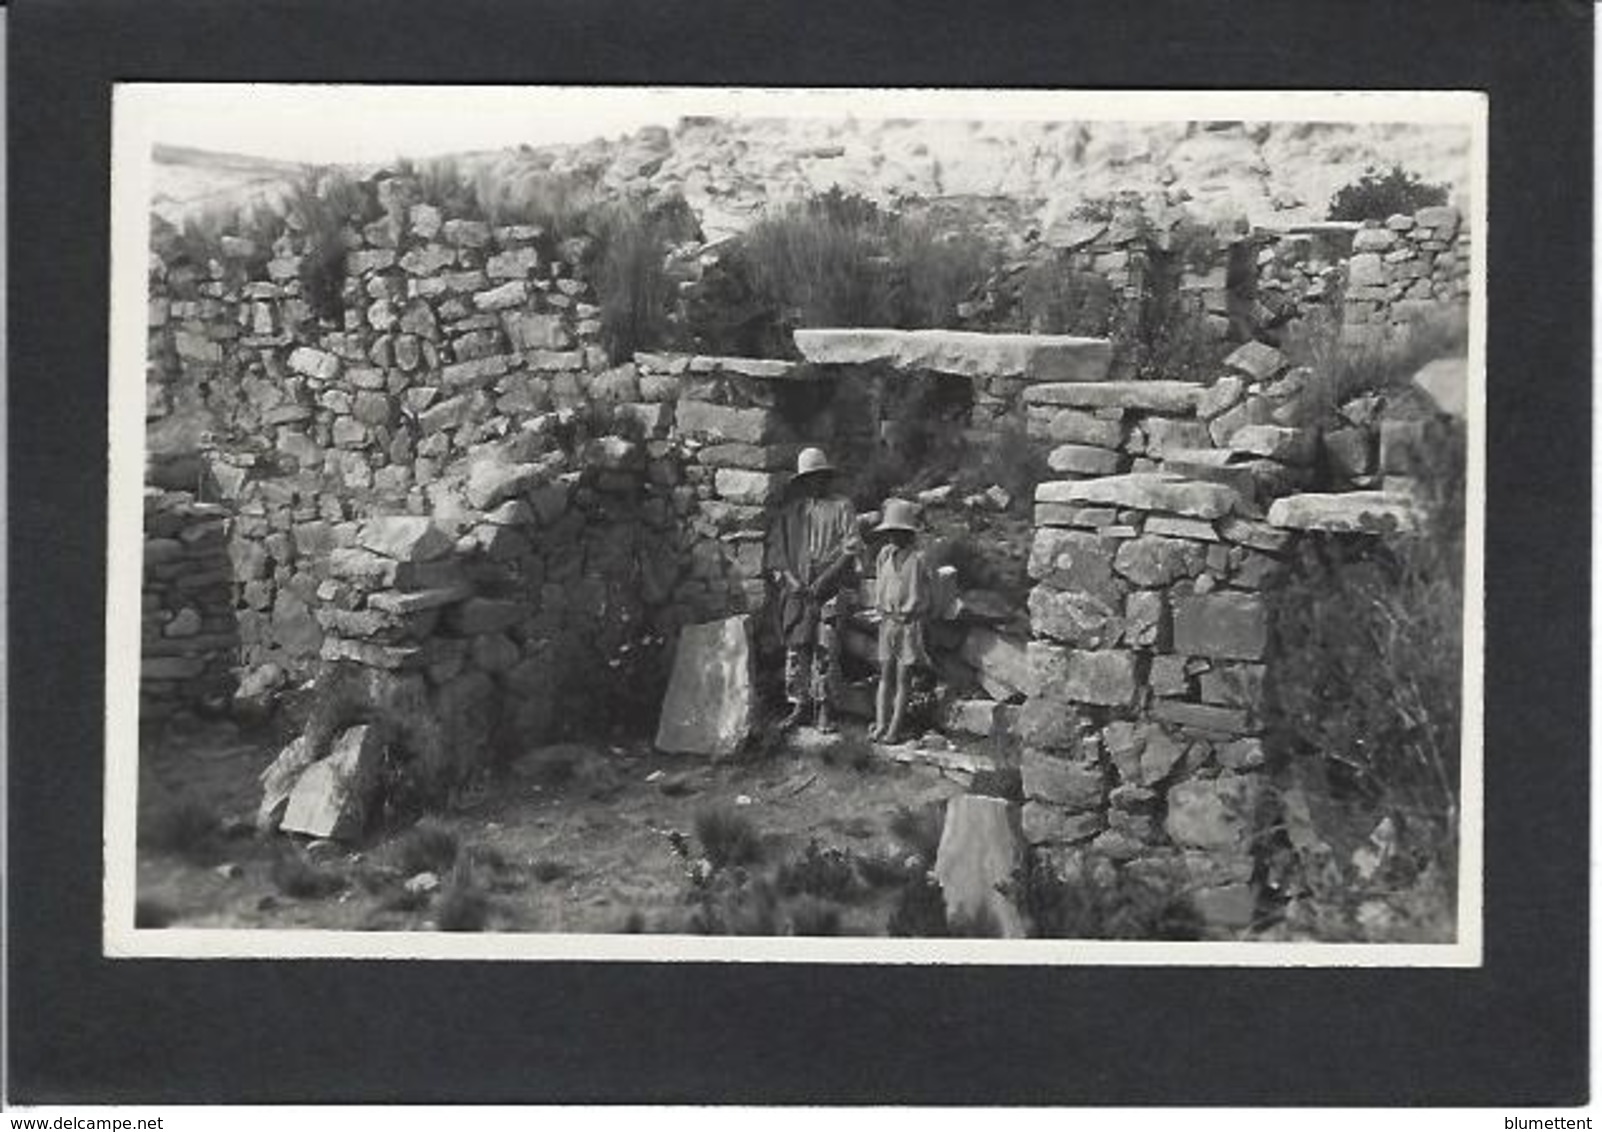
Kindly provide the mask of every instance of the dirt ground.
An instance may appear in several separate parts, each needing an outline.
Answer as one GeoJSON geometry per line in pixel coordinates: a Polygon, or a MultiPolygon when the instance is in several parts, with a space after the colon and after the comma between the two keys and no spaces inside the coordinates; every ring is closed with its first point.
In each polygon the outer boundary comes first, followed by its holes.
{"type": "MultiPolygon", "coordinates": [[[[767,873],[805,856],[809,843],[879,867],[878,874],[917,876],[931,864],[890,827],[899,809],[920,810],[963,790],[932,767],[898,764],[873,756],[858,727],[830,739],[805,729],[752,760],[720,763],[654,752],[646,742],[616,748],[567,744],[534,751],[424,820],[430,832],[444,830],[458,860],[470,859],[482,930],[541,932],[685,931],[694,897],[697,816],[711,809],[746,817],[760,838],[751,869],[767,873]],[[689,839],[687,852],[675,852],[675,832],[689,839]]],[[[440,927],[442,901],[452,885],[450,864],[418,870],[417,833],[400,824],[350,846],[257,832],[252,827],[259,796],[258,776],[279,752],[281,736],[245,734],[221,721],[170,734],[146,752],[141,765],[138,892],[141,926],[427,930],[440,927]],[[407,890],[420,871],[434,871],[443,886],[426,894],[407,890]]],[[[899,889],[893,882],[857,886],[849,897],[834,902],[839,934],[884,935],[899,889]]]]}

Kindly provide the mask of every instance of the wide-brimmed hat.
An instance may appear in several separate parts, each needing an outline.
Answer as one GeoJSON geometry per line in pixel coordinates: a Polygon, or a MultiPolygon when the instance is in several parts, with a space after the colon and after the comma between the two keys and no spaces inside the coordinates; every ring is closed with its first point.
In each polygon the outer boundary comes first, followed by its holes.
{"type": "Polygon", "coordinates": [[[826,454],[821,448],[813,447],[808,447],[801,450],[797,457],[796,471],[793,478],[797,479],[814,474],[831,473],[835,471],[826,454]]]}
{"type": "Polygon", "coordinates": [[[883,519],[874,529],[875,533],[898,531],[916,532],[917,508],[915,504],[906,500],[892,498],[885,501],[883,508],[883,519]]]}

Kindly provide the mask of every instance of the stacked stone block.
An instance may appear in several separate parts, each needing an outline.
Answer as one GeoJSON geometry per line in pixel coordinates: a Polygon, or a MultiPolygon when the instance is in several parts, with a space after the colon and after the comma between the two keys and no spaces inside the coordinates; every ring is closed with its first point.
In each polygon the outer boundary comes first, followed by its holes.
{"type": "Polygon", "coordinates": [[[1086,854],[1147,870],[1165,870],[1191,894],[1214,931],[1238,930],[1252,919],[1255,811],[1263,792],[1262,695],[1269,638],[1268,609],[1262,592],[1283,572],[1289,534],[1245,514],[1253,509],[1233,488],[1162,471],[1042,484],[1036,495],[1036,539],[1028,569],[1037,584],[1029,599],[1034,637],[1027,650],[1032,686],[1022,717],[1025,836],[1050,855],[1086,854]]]}
{"type": "Polygon", "coordinates": [[[228,509],[220,505],[197,502],[191,494],[147,489],[144,498],[144,523],[141,654],[141,721],[158,723],[179,710],[204,704],[225,702],[233,688],[239,639],[233,612],[233,577],[228,552],[228,509]]]}

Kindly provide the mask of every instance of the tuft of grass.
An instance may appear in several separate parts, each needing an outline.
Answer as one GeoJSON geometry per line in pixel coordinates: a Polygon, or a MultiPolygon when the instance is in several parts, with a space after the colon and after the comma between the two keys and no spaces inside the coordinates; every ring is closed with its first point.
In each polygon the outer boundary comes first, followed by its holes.
{"type": "Polygon", "coordinates": [[[808,895],[804,895],[789,904],[786,909],[790,935],[801,937],[831,937],[841,935],[842,908],[831,901],[808,895]]]}
{"type": "Polygon", "coordinates": [[[760,834],[751,820],[731,807],[719,805],[705,808],[697,813],[694,823],[695,835],[704,855],[715,869],[758,863],[764,854],[760,834]]]}
{"type": "Polygon", "coordinates": [[[890,831],[907,849],[921,857],[931,867],[936,858],[944,826],[945,816],[945,803],[932,803],[916,808],[898,806],[891,816],[888,825],[890,831]]]}
{"type": "Polygon", "coordinates": [[[483,931],[487,923],[491,907],[489,897],[478,887],[474,871],[470,863],[464,859],[458,863],[440,889],[435,908],[435,922],[441,931],[462,932],[483,931]]]}
{"type": "Polygon", "coordinates": [[[946,915],[944,897],[939,885],[920,875],[909,879],[900,892],[887,924],[887,935],[897,938],[945,938],[952,934],[946,915]]]}
{"type": "Polygon", "coordinates": [[[218,830],[217,818],[208,807],[191,797],[180,795],[154,807],[141,816],[138,831],[140,844],[147,848],[166,851],[187,859],[197,859],[204,856],[218,830]]]}
{"type": "Polygon", "coordinates": [[[596,271],[596,286],[599,298],[602,343],[614,363],[628,360],[637,351],[661,346],[668,336],[674,289],[664,267],[668,246],[667,229],[655,213],[627,202],[607,208],[598,215],[600,249],[596,271]]]}
{"type": "Polygon", "coordinates": [[[534,863],[531,870],[535,879],[541,883],[548,884],[566,878],[572,874],[572,866],[565,862],[550,858],[541,858],[534,863]]]}
{"type": "Polygon", "coordinates": [[[162,901],[147,897],[136,899],[134,918],[134,927],[142,929],[157,929],[169,927],[177,918],[177,913],[171,906],[162,901]]]}
{"type": "Polygon", "coordinates": [[[648,926],[644,913],[638,909],[631,909],[626,915],[620,930],[624,934],[642,934],[646,932],[648,926]]]}
{"type": "Polygon", "coordinates": [[[799,857],[784,862],[775,873],[775,882],[782,894],[811,896],[834,901],[849,901],[864,894],[868,890],[859,873],[854,856],[849,850],[823,846],[814,837],[799,857]]]}
{"type": "Polygon", "coordinates": [[[1193,940],[1202,938],[1203,923],[1187,894],[1178,888],[1149,878],[1135,876],[1126,870],[1115,870],[1111,877],[1098,877],[1081,867],[1061,876],[1045,859],[1031,858],[1017,871],[1009,887],[1027,917],[1033,935],[1042,938],[1149,940],[1193,940]]]}
{"type": "Polygon", "coordinates": [[[460,852],[460,842],[456,833],[433,819],[425,818],[396,838],[391,850],[392,858],[406,876],[428,871],[443,875],[457,862],[460,852]]]}
{"type": "Polygon", "coordinates": [[[346,888],[346,879],[339,872],[317,865],[294,851],[287,851],[280,854],[271,866],[270,879],[282,894],[299,899],[322,899],[346,888]]]}
{"type": "Polygon", "coordinates": [[[1436,358],[1460,356],[1467,350],[1468,325],[1466,308],[1444,304],[1436,311],[1410,320],[1385,338],[1357,343],[1342,342],[1339,306],[1328,305],[1297,321],[1287,331],[1280,347],[1291,361],[1312,371],[1314,386],[1311,396],[1325,420],[1330,420],[1339,406],[1362,394],[1405,388],[1420,368],[1436,358]]]}

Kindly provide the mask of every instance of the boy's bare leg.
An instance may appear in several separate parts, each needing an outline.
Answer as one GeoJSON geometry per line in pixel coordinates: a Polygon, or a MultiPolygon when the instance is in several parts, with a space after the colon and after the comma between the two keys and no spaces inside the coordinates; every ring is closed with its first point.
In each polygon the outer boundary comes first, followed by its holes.
{"type": "Polygon", "coordinates": [[[898,664],[895,676],[895,688],[893,712],[885,741],[889,743],[895,743],[900,741],[903,722],[911,681],[911,669],[903,664],[898,664]]]}
{"type": "Polygon", "coordinates": [[[881,674],[877,690],[876,701],[875,723],[869,732],[869,739],[874,740],[885,738],[887,731],[887,721],[890,715],[892,691],[897,665],[895,659],[888,659],[881,665],[881,674]]]}

